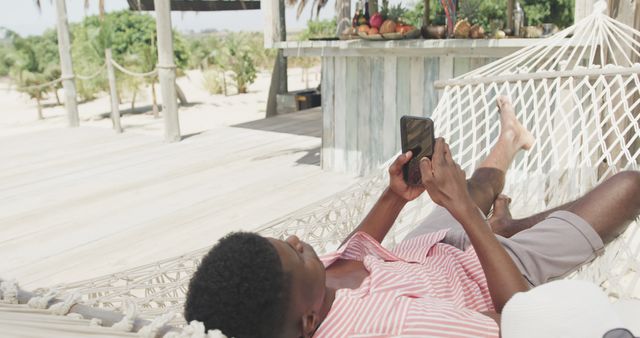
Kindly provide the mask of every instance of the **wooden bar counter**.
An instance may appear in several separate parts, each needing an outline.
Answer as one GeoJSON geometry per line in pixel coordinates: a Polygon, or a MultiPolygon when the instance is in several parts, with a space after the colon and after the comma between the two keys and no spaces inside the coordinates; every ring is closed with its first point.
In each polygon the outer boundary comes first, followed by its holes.
{"type": "Polygon", "coordinates": [[[323,169],[360,175],[366,175],[400,151],[399,120],[402,115],[429,116],[437,105],[439,96],[433,85],[436,80],[446,80],[465,73],[514,52],[539,40],[535,39],[461,39],[429,40],[418,39],[412,40],[378,41],[359,40],[284,42],[275,42],[274,47],[283,49],[286,56],[320,56],[322,61],[322,80],[321,85],[323,124],[321,160],[323,169]]]}

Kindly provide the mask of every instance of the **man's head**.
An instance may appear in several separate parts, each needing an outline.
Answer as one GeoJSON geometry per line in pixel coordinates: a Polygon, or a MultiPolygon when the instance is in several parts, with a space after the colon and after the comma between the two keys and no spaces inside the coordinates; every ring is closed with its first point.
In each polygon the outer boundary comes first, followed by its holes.
{"type": "Polygon", "coordinates": [[[325,298],[325,278],[324,267],[311,247],[294,236],[289,237],[286,241],[265,238],[253,233],[238,232],[230,234],[220,240],[203,259],[191,280],[185,306],[185,317],[187,321],[196,320],[202,321],[207,329],[220,329],[226,336],[239,338],[248,337],[291,337],[310,336],[321,321],[320,312],[325,298]]]}

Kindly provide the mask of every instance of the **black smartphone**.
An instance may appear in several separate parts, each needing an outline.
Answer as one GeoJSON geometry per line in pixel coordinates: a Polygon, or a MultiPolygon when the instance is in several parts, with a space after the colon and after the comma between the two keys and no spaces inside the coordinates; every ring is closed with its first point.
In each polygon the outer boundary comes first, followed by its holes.
{"type": "Polygon", "coordinates": [[[405,153],[411,149],[413,155],[410,161],[403,166],[403,176],[406,183],[412,186],[421,185],[421,175],[419,166],[420,160],[424,157],[431,159],[435,142],[433,121],[429,118],[412,116],[402,116],[400,121],[402,152],[405,153]]]}

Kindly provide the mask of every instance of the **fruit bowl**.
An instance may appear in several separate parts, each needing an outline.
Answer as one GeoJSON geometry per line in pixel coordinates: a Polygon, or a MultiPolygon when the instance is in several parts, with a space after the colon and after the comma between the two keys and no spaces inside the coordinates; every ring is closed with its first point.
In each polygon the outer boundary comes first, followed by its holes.
{"type": "Polygon", "coordinates": [[[384,37],[380,34],[374,34],[370,35],[363,32],[359,32],[358,35],[361,38],[367,40],[375,40],[373,41],[380,40],[384,40],[384,37]]]}
{"type": "Polygon", "coordinates": [[[357,34],[341,34],[339,37],[340,40],[351,40],[358,39],[361,37],[357,34]]]}
{"type": "Polygon", "coordinates": [[[419,29],[415,29],[410,31],[402,33],[400,32],[389,33],[383,34],[384,39],[389,40],[411,39],[414,39],[420,37],[420,31],[419,29]]]}
{"type": "Polygon", "coordinates": [[[408,32],[403,33],[397,32],[390,33],[378,34],[369,35],[363,32],[359,32],[358,35],[361,38],[367,40],[393,40],[412,39],[419,38],[421,33],[419,29],[415,29],[408,32]]]}

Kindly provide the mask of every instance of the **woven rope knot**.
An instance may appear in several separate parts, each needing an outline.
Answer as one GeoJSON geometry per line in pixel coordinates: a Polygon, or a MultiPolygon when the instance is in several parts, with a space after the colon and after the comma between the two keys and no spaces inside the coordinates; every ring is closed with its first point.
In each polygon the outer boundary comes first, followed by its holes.
{"type": "Polygon", "coordinates": [[[67,317],[75,319],[84,319],[83,315],[78,313],[69,313],[65,316],[67,317]]]}
{"type": "Polygon", "coordinates": [[[41,296],[37,296],[32,298],[28,301],[28,305],[30,308],[39,309],[45,309],[47,308],[50,301],[58,295],[58,291],[54,289],[53,289],[41,296]]]}
{"type": "Polygon", "coordinates": [[[596,2],[593,7],[593,13],[598,14],[602,14],[606,13],[607,9],[607,2],[603,0],[600,0],[596,2]]]}
{"type": "Polygon", "coordinates": [[[175,316],[174,312],[171,311],[157,317],[148,325],[144,327],[138,332],[138,336],[145,338],[155,338],[157,335],[159,330],[170,322],[175,316]]]}
{"type": "Polygon", "coordinates": [[[54,304],[49,308],[50,312],[55,315],[63,316],[68,314],[73,306],[77,304],[81,298],[80,294],[74,292],[66,297],[64,301],[54,304]]]}
{"type": "Polygon", "coordinates": [[[131,332],[133,328],[135,320],[138,316],[139,310],[138,312],[137,304],[131,300],[127,298],[125,305],[126,308],[123,319],[111,327],[119,331],[127,332],[131,332]]]}
{"type": "Polygon", "coordinates": [[[188,326],[184,327],[180,332],[170,332],[164,335],[163,338],[228,338],[219,330],[210,330],[207,332],[205,332],[205,327],[203,323],[195,320],[190,322],[188,326]]]}
{"type": "Polygon", "coordinates": [[[0,302],[10,304],[18,304],[18,292],[19,288],[16,280],[11,280],[7,281],[3,281],[0,285],[0,294],[3,296],[0,302]]]}

